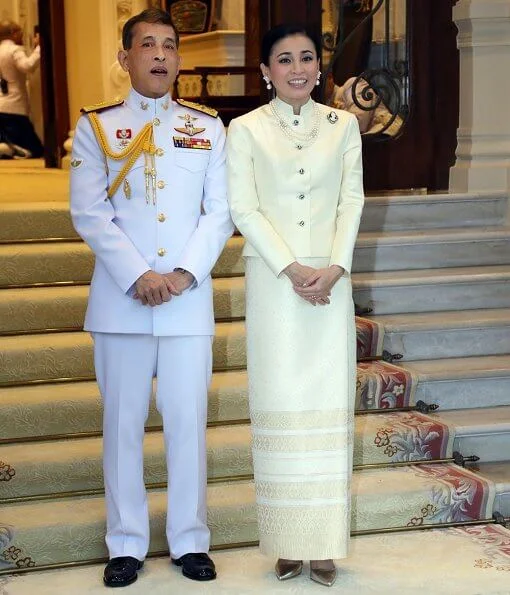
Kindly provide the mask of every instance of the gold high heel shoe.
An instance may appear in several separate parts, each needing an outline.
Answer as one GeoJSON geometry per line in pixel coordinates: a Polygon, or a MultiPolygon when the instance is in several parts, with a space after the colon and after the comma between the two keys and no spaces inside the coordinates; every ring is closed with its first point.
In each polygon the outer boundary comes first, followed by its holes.
{"type": "Polygon", "coordinates": [[[295,577],[301,574],[303,566],[302,561],[298,561],[278,559],[276,563],[275,568],[276,577],[281,581],[290,579],[295,577]]]}
{"type": "Polygon", "coordinates": [[[311,561],[310,566],[310,579],[322,585],[330,587],[333,585],[336,580],[337,576],[337,571],[336,567],[332,563],[333,569],[324,569],[318,568],[314,569],[311,561]]]}

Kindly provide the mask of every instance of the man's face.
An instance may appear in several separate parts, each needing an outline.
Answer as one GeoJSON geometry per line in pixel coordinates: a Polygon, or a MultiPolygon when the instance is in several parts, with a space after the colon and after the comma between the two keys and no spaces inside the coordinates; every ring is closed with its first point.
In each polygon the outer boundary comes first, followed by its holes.
{"type": "Polygon", "coordinates": [[[180,65],[175,32],[171,26],[158,23],[142,23],[135,24],[133,31],[131,49],[119,51],[118,59],[122,68],[129,73],[132,86],[137,92],[146,97],[159,98],[166,94],[174,84],[180,65]]]}

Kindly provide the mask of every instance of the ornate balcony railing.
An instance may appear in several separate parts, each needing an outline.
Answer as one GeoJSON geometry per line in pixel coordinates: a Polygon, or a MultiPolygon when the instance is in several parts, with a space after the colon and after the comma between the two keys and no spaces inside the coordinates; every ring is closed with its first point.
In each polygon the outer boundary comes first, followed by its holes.
{"type": "Polygon", "coordinates": [[[405,10],[405,0],[323,0],[323,6],[329,20],[323,33],[323,65],[325,66],[321,91],[321,101],[352,112],[357,116],[362,133],[367,140],[385,140],[400,136],[409,114],[409,88],[407,20],[405,10]]]}

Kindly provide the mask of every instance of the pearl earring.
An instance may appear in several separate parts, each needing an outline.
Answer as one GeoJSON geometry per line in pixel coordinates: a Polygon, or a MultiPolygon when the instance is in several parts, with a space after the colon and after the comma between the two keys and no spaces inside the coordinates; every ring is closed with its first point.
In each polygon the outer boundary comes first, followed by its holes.
{"type": "Polygon", "coordinates": [[[321,71],[319,70],[317,75],[317,79],[315,85],[318,86],[320,85],[320,81],[321,71]]]}
{"type": "Polygon", "coordinates": [[[264,75],[263,78],[266,84],[266,88],[267,90],[271,90],[272,86],[271,82],[267,75],[264,75]]]}

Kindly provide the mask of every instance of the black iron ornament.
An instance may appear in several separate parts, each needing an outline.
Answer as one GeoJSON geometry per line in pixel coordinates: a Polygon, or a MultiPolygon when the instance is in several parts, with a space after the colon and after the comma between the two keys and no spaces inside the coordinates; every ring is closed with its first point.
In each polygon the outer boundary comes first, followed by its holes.
{"type": "MultiPolygon", "coordinates": [[[[326,80],[335,73],[337,64],[345,63],[347,53],[352,63],[353,72],[348,75],[354,79],[348,91],[355,107],[361,112],[374,112],[379,106],[386,108],[388,115],[374,133],[370,132],[364,135],[372,140],[386,140],[399,135],[404,126],[409,114],[409,89],[408,48],[407,39],[404,45],[404,57],[397,57],[393,51],[390,31],[391,25],[392,5],[399,0],[338,0],[338,31],[335,39],[335,32],[325,32],[322,41],[324,51],[332,54],[321,84],[321,101],[326,103],[326,80]],[[368,57],[367,44],[372,46],[372,20],[379,11],[384,11],[384,41],[377,46],[382,50],[381,63],[376,68],[368,67],[368,57]],[[353,52],[352,44],[359,44],[353,52]],[[356,14],[355,24],[351,17],[356,14]],[[346,31],[346,22],[349,26],[346,31]],[[368,40],[367,30],[370,34],[368,40]]],[[[334,80],[335,84],[343,85],[346,80],[334,80]]],[[[347,76],[348,70],[342,76],[347,76]]]]}

